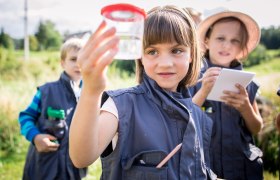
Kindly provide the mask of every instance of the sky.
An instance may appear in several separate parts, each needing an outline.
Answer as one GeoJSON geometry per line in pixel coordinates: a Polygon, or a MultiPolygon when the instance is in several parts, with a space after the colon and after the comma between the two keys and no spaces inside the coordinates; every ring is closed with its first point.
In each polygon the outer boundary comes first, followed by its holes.
{"type": "MultiPolygon", "coordinates": [[[[156,6],[158,6],[170,4],[182,7],[191,7],[203,13],[204,17],[220,9],[225,8],[236,11],[240,11],[250,15],[254,18],[261,28],[267,28],[271,26],[280,27],[280,13],[279,9],[280,5],[280,0],[77,0],[27,0],[28,4],[28,34],[33,35],[37,30],[40,21],[50,20],[55,24],[55,28],[62,34],[66,32],[73,33],[84,31],[94,31],[102,20],[100,13],[101,8],[109,4],[122,3],[129,3],[137,6],[145,10],[148,10],[156,6]]],[[[0,0],[0,28],[3,28],[5,33],[7,33],[14,38],[24,38],[24,4],[25,0],[0,0]]]]}

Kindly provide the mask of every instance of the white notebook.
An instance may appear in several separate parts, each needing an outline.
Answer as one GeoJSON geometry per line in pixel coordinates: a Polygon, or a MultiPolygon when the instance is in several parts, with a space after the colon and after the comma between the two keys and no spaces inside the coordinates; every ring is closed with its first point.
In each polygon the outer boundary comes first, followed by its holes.
{"type": "Polygon", "coordinates": [[[238,90],[235,86],[236,83],[238,83],[244,87],[246,88],[249,83],[251,82],[255,75],[255,73],[251,72],[242,71],[223,68],[220,73],[210,93],[208,94],[207,98],[208,100],[221,101],[220,97],[224,95],[223,91],[226,90],[232,91],[234,92],[238,92],[238,90]]]}

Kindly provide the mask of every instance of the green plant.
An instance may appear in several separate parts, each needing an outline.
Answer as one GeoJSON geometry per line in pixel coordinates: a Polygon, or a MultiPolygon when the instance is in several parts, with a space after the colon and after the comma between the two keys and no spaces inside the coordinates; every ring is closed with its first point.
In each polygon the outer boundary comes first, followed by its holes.
{"type": "Polygon", "coordinates": [[[7,79],[11,79],[17,75],[17,72],[21,71],[22,63],[22,61],[17,61],[14,55],[14,51],[12,50],[8,50],[4,48],[0,47],[0,69],[1,76],[2,80],[3,78],[7,79]]]}
{"type": "Polygon", "coordinates": [[[247,59],[244,63],[245,68],[246,67],[248,67],[252,66],[257,65],[270,59],[271,59],[271,58],[267,52],[266,47],[264,45],[260,44],[261,45],[258,45],[254,51],[250,53],[247,59]]]}
{"type": "Polygon", "coordinates": [[[263,101],[263,105],[259,103],[259,107],[262,112],[264,123],[264,127],[260,133],[256,137],[256,142],[257,146],[261,148],[263,152],[263,156],[264,168],[266,171],[271,173],[276,176],[276,175],[279,170],[279,135],[275,127],[275,120],[276,114],[280,113],[280,98],[276,94],[277,89],[279,88],[280,80],[280,67],[279,58],[275,58],[273,59],[255,66],[245,69],[248,71],[256,72],[256,80],[260,86],[260,94],[264,100],[263,101]]]}
{"type": "Polygon", "coordinates": [[[15,107],[12,103],[12,102],[7,99],[3,97],[0,100],[1,101],[0,118],[1,119],[0,124],[0,142],[1,140],[0,146],[0,150],[4,150],[8,152],[15,152],[20,141],[19,139],[20,137],[14,132],[19,132],[19,128],[17,120],[17,114],[14,112],[18,112],[17,111],[15,107]]]}

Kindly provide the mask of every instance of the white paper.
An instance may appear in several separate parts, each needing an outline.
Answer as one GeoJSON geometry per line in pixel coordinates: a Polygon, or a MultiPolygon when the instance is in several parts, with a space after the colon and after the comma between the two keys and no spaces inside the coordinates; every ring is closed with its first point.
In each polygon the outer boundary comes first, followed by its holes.
{"type": "Polygon", "coordinates": [[[238,92],[238,90],[235,86],[237,83],[241,85],[246,88],[247,86],[252,80],[255,75],[255,73],[237,70],[235,70],[223,68],[220,73],[211,91],[208,95],[207,98],[208,100],[221,101],[223,101],[219,98],[224,95],[223,91],[226,90],[236,92],[238,92]]]}

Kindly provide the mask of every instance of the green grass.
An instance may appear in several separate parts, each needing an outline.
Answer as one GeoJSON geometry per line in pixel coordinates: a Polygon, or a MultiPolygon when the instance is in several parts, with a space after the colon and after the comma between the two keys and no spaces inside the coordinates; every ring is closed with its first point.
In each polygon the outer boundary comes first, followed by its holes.
{"type": "Polygon", "coordinates": [[[264,174],[264,180],[279,180],[279,172],[275,175],[274,175],[270,173],[265,171],[264,174]]]}
{"type": "MultiPolygon", "coordinates": [[[[28,62],[29,61],[35,60],[39,60],[43,61],[48,59],[49,58],[53,58],[60,59],[60,52],[58,51],[32,51],[31,53],[30,51],[29,58],[28,62]]],[[[19,60],[24,60],[24,51],[22,50],[18,50],[14,52],[15,57],[19,60]]]]}
{"type": "Polygon", "coordinates": [[[275,57],[280,55],[280,50],[278,49],[274,49],[276,50],[267,50],[267,52],[269,56],[274,58],[275,57]]]}
{"type": "Polygon", "coordinates": [[[255,80],[259,83],[261,95],[269,99],[280,108],[280,99],[276,94],[277,91],[280,85],[280,59],[279,57],[272,60],[259,64],[259,65],[244,69],[247,71],[255,72],[256,74],[255,80]]]}
{"type": "Polygon", "coordinates": [[[27,142],[22,138],[23,142],[22,140],[23,143],[18,147],[16,152],[8,154],[6,152],[2,151],[0,151],[0,180],[20,180],[22,176],[23,168],[25,161],[25,157],[27,150],[27,142]]]}
{"type": "MultiPolygon", "coordinates": [[[[0,180],[18,180],[22,179],[22,175],[25,161],[25,159],[28,147],[28,144],[26,140],[22,138],[23,142],[24,142],[21,147],[19,147],[17,152],[9,154],[6,154],[4,151],[0,151],[0,180]]],[[[88,167],[88,174],[84,180],[96,180],[100,179],[101,171],[101,163],[99,158],[98,160],[88,167]]]]}
{"type": "Polygon", "coordinates": [[[280,57],[276,58],[272,60],[265,62],[262,63],[258,65],[248,68],[245,69],[248,71],[257,72],[257,76],[265,76],[269,74],[273,74],[276,73],[280,74],[280,58],[278,58],[280,57]]]}

